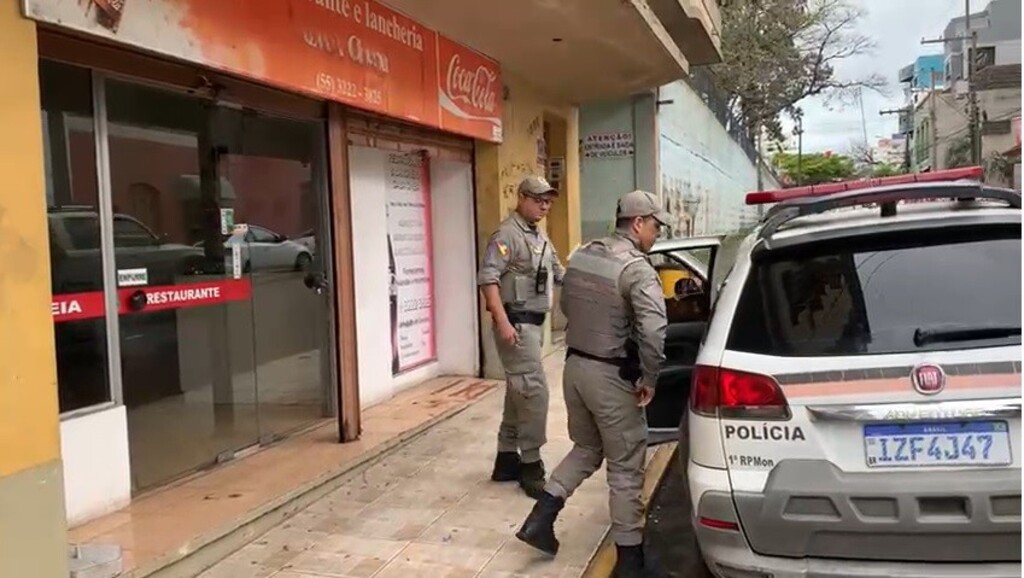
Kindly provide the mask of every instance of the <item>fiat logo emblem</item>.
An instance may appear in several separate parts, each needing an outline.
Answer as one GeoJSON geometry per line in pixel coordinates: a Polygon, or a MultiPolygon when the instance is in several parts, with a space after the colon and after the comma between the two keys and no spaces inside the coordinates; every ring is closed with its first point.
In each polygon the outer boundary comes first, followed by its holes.
{"type": "Polygon", "coordinates": [[[913,368],[911,375],[911,381],[916,391],[924,395],[934,395],[940,392],[945,388],[946,376],[942,368],[937,365],[931,364],[922,364],[913,368]]]}

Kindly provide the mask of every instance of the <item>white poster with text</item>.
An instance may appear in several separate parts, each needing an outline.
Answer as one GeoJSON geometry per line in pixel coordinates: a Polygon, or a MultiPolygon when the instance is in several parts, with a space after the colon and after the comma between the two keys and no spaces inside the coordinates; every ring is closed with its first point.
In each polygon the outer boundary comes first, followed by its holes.
{"type": "Polygon", "coordinates": [[[437,360],[436,343],[432,251],[429,165],[426,156],[420,153],[389,153],[387,165],[387,222],[392,360],[392,374],[397,375],[437,360]]]}

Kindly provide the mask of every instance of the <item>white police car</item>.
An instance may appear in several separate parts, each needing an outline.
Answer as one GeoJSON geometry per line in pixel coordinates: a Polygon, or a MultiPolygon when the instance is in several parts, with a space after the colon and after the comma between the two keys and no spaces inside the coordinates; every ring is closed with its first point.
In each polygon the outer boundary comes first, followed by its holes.
{"type": "Polygon", "coordinates": [[[682,436],[695,534],[710,573],[729,578],[847,577],[994,577],[1021,576],[1021,193],[979,185],[980,168],[749,194],[748,203],[776,203],[724,264],[720,240],[665,242],[655,247],[660,259],[680,261],[680,252],[708,251],[703,277],[709,311],[702,318],[670,319],[666,350],[669,360],[649,415],[655,433],[683,410],[682,436]],[[688,411],[680,409],[680,396],[690,378],[688,411]]]}

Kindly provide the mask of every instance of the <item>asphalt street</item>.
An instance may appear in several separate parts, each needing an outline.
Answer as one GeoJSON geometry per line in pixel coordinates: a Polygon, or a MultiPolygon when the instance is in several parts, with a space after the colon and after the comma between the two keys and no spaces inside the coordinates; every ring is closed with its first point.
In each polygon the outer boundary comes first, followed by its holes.
{"type": "Polygon", "coordinates": [[[645,551],[648,567],[656,569],[658,578],[711,578],[710,574],[704,567],[697,549],[691,526],[691,512],[684,470],[680,465],[677,450],[652,501],[645,526],[645,551]]]}

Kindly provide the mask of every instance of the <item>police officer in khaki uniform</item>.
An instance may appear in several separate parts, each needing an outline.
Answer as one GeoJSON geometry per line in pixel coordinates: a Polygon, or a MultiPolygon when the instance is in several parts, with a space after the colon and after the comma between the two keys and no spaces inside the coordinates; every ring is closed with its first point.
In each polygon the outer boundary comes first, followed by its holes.
{"type": "Polygon", "coordinates": [[[551,305],[551,284],[562,282],[564,269],[548,236],[536,226],[547,214],[557,192],[542,177],[528,177],[518,186],[518,201],[515,213],[503,222],[489,240],[477,280],[487,308],[492,317],[497,348],[505,371],[507,383],[502,421],[498,433],[498,450],[492,474],[493,481],[517,481],[527,494],[536,499],[543,493],[545,472],[539,451],[545,442],[549,395],[542,364],[543,324],[551,305]]]}
{"type": "Polygon", "coordinates": [[[652,399],[658,374],[664,361],[664,343],[667,320],[661,284],[646,255],[670,217],[662,211],[654,194],[633,190],[618,201],[616,234],[587,244],[571,256],[562,288],[561,307],[567,318],[567,357],[562,380],[568,416],[568,432],[575,446],[553,472],[550,480],[516,537],[553,556],[560,546],[552,527],[565,502],[585,479],[592,475],[606,458],[613,537],[617,545],[616,576],[630,577],[643,575],[642,529],[644,525],[641,498],[647,442],[645,407],[652,399]]]}

